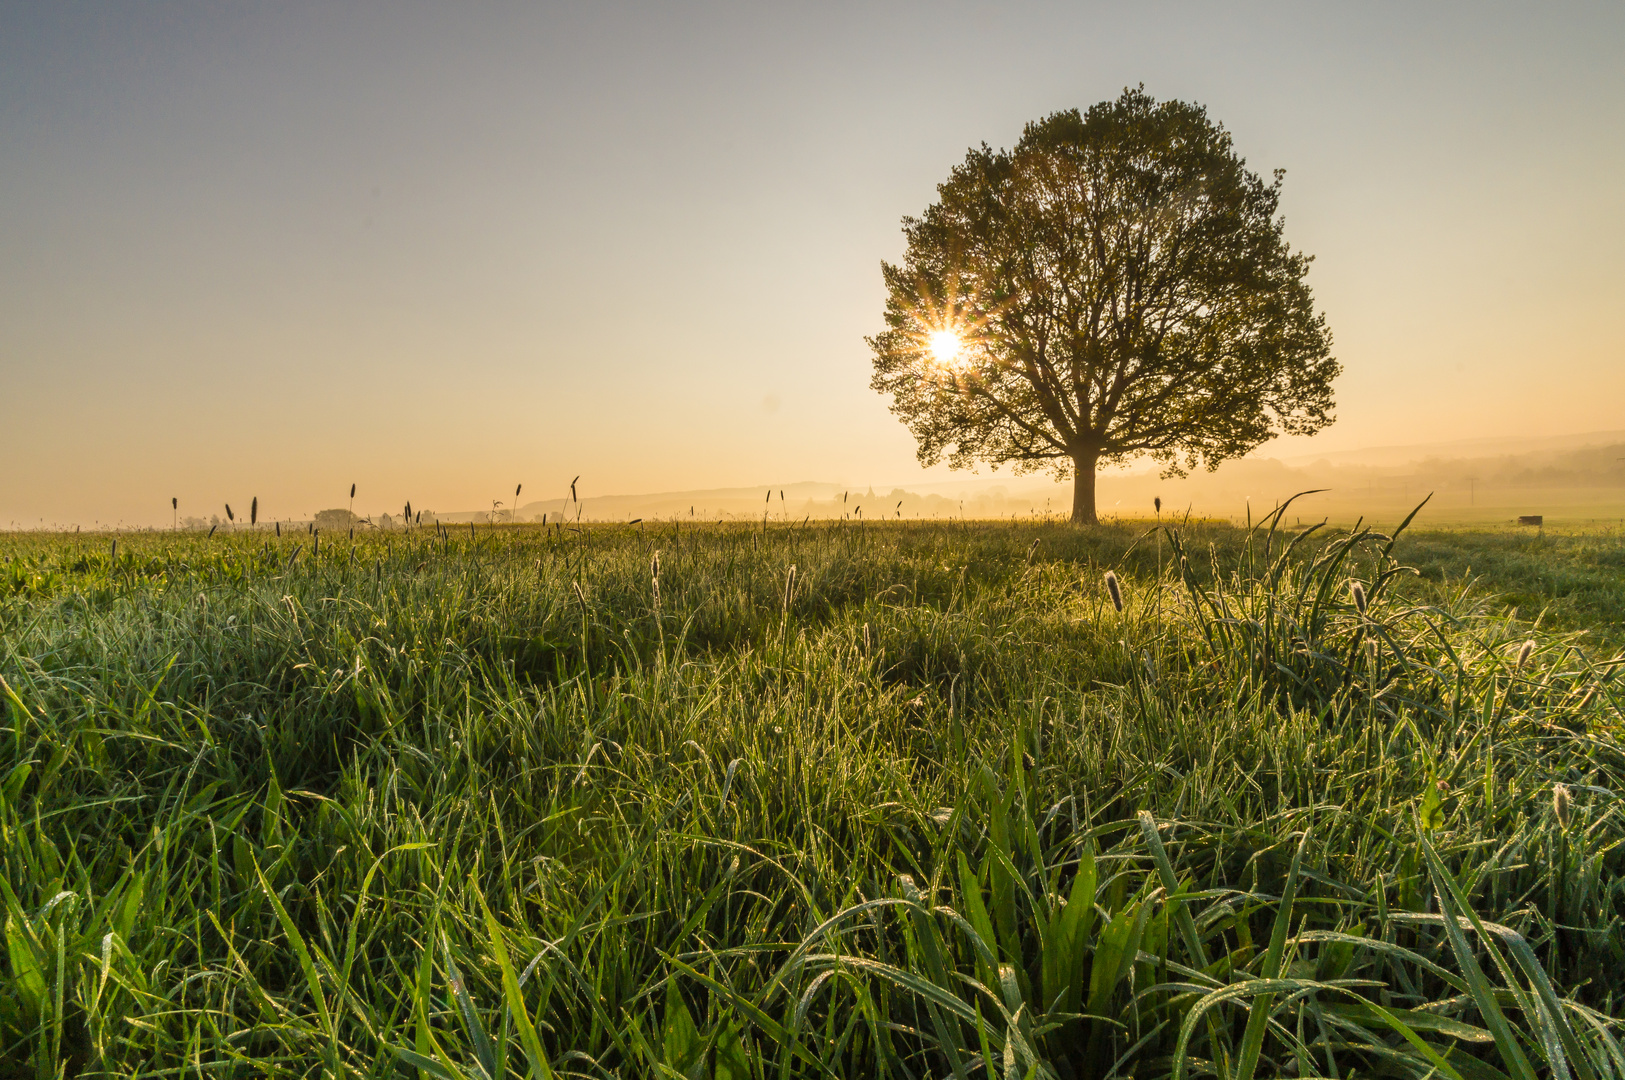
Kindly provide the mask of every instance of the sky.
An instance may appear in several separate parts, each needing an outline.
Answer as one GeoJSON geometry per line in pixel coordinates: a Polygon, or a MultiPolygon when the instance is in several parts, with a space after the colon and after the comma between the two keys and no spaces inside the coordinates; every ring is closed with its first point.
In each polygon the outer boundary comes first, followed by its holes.
{"type": "Polygon", "coordinates": [[[1205,105],[1257,172],[1283,168],[1286,239],[1316,259],[1309,279],[1342,363],[1336,424],[1316,437],[1265,443],[1269,456],[1500,435],[1554,435],[1625,427],[1625,4],[1450,3],[1274,4],[205,4],[0,4],[0,527],[168,523],[171,498],[201,516],[257,496],[266,517],[301,517],[357,494],[357,509],[471,509],[512,495],[555,497],[579,473],[583,496],[815,480],[880,488],[960,477],[916,464],[912,439],[873,390],[866,336],[882,328],[881,262],[902,255],[901,217],[920,213],[971,145],[1011,146],[1028,120],[1115,97],[1127,85],[1205,105]]]}

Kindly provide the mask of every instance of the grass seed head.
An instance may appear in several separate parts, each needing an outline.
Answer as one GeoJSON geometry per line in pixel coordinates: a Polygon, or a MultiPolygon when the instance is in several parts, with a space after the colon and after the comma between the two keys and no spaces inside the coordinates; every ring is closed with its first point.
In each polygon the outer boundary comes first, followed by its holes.
{"type": "Polygon", "coordinates": [[[1368,605],[1367,597],[1363,586],[1359,581],[1352,581],[1350,587],[1351,593],[1357,610],[1362,616],[1367,613],[1368,605]]]}
{"type": "Polygon", "coordinates": [[[1120,612],[1124,611],[1124,602],[1120,584],[1115,572],[1108,570],[1105,575],[1104,581],[1114,607],[1116,611],[1120,612]]]}
{"type": "Polygon", "coordinates": [[[1571,811],[1571,795],[1569,787],[1562,783],[1556,783],[1553,788],[1553,810],[1561,828],[1567,829],[1570,821],[1571,811]]]}
{"type": "Polygon", "coordinates": [[[257,495],[251,499],[251,525],[257,524],[257,495]]]}
{"type": "Polygon", "coordinates": [[[1517,656],[1516,665],[1516,669],[1520,671],[1523,669],[1533,652],[1535,645],[1534,640],[1526,640],[1520,648],[1517,656]]]}

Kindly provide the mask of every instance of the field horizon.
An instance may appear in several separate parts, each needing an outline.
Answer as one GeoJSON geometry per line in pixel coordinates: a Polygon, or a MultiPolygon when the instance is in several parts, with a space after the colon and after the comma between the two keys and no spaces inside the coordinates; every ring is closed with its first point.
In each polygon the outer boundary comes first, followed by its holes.
{"type": "MultiPolygon", "coordinates": [[[[1560,437],[1456,441],[1282,457],[1252,456],[1182,478],[1162,478],[1153,468],[1103,471],[1098,480],[1098,507],[1102,518],[1123,522],[1192,516],[1241,524],[1264,517],[1283,501],[1295,499],[1291,524],[1323,519],[1343,526],[1361,519],[1395,525],[1426,499],[1418,520],[1423,526],[1514,524],[1522,516],[1537,515],[1556,526],[1625,524],[1625,432],[1594,432],[1560,437]]],[[[417,506],[415,510],[447,523],[564,521],[627,522],[637,519],[749,521],[827,520],[858,516],[874,519],[998,520],[1064,517],[1070,506],[1070,487],[1033,476],[972,475],[960,479],[880,485],[806,481],[634,494],[598,494],[585,484],[573,499],[569,482],[556,482],[557,493],[535,499],[536,487],[514,507],[511,489],[482,510],[417,506]]],[[[159,529],[177,521],[194,530],[240,525],[223,516],[227,500],[202,515],[185,503],[169,522],[152,519],[142,526],[101,523],[39,526],[32,531],[159,529]]],[[[406,501],[384,510],[363,486],[357,517],[364,527],[399,526],[406,501]]],[[[278,521],[302,528],[321,511],[348,510],[346,499],[287,515],[267,501],[261,518],[271,529],[278,521]]],[[[237,511],[250,500],[237,496],[237,511]]]]}

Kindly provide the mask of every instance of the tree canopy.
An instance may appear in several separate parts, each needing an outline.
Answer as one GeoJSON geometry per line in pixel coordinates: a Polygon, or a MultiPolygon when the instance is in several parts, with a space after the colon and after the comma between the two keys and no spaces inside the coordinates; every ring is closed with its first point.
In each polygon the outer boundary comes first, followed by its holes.
{"type": "Polygon", "coordinates": [[[1324,316],[1316,313],[1306,278],[1311,258],[1288,247],[1279,211],[1282,171],[1266,184],[1234,151],[1231,136],[1196,104],[1155,100],[1138,88],[1086,111],[1061,111],[1028,125],[1014,150],[973,149],[938,189],[939,199],[918,218],[903,219],[907,250],[901,265],[883,264],[887,329],[868,340],[874,354],[873,388],[892,396],[892,407],[917,438],[921,463],[1010,464],[1018,472],[1046,469],[1075,478],[1073,522],[1094,523],[1096,469],[1148,455],[1174,476],[1244,454],[1278,433],[1309,434],[1332,422],[1332,382],[1339,373],[1324,316]]]}

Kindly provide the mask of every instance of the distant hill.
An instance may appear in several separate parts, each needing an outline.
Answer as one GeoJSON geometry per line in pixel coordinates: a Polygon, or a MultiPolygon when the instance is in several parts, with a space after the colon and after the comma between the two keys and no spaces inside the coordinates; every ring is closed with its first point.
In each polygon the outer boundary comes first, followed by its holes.
{"type": "MultiPolygon", "coordinates": [[[[1163,479],[1151,468],[1101,474],[1097,504],[1102,517],[1151,518],[1155,498],[1163,501],[1163,513],[1244,520],[1258,517],[1299,492],[1328,489],[1293,503],[1292,520],[1364,518],[1392,523],[1432,493],[1423,521],[1439,523],[1508,520],[1524,513],[1557,518],[1625,518],[1625,431],[1542,439],[1484,440],[1374,448],[1283,460],[1256,456],[1227,463],[1214,473],[1199,471],[1185,478],[1163,479]]],[[[887,519],[1065,517],[1070,511],[1071,487],[1039,477],[972,474],[956,480],[858,489],[821,481],[656,493],[589,496],[574,504],[566,498],[526,502],[513,517],[507,509],[497,511],[496,520],[548,521],[760,520],[765,511],[771,521],[841,518],[887,519]]],[[[491,521],[489,510],[439,514],[441,521],[491,521]]]]}

